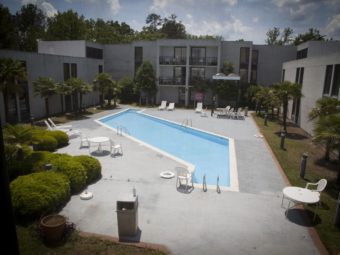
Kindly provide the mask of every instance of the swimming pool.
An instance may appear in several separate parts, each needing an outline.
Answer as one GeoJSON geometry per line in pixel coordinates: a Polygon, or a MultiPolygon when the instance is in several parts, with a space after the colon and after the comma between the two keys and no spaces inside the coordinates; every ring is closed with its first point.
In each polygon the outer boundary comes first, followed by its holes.
{"type": "Polygon", "coordinates": [[[110,128],[116,129],[119,127],[124,127],[128,135],[177,158],[193,164],[195,168],[193,179],[195,183],[202,184],[204,174],[205,175],[207,185],[216,185],[217,181],[217,177],[219,177],[219,186],[229,187],[236,182],[231,180],[231,168],[235,168],[234,156],[230,158],[230,145],[234,142],[227,138],[209,133],[196,129],[182,126],[182,125],[142,113],[138,111],[130,109],[122,112],[99,119],[99,122],[110,128]]]}

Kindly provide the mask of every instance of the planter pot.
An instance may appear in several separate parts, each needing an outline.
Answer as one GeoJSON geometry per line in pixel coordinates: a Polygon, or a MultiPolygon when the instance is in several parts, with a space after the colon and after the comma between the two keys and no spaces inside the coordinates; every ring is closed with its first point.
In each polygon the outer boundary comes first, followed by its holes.
{"type": "Polygon", "coordinates": [[[48,215],[41,219],[41,220],[40,224],[43,236],[45,242],[49,244],[53,244],[59,242],[62,238],[65,231],[66,225],[66,219],[64,216],[60,215],[48,215]]]}

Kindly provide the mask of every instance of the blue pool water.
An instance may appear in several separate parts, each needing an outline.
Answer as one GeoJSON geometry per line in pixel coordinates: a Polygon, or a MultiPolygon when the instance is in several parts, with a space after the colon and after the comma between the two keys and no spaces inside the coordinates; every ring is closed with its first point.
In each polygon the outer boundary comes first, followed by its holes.
{"type": "Polygon", "coordinates": [[[216,185],[218,175],[220,186],[230,186],[229,159],[229,140],[225,138],[217,136],[179,125],[143,114],[133,110],[129,110],[114,115],[103,118],[99,121],[109,126],[115,128],[120,125],[124,126],[128,131],[131,136],[166,152],[176,157],[195,165],[194,179],[194,183],[202,183],[204,173],[208,185],[216,185]]]}

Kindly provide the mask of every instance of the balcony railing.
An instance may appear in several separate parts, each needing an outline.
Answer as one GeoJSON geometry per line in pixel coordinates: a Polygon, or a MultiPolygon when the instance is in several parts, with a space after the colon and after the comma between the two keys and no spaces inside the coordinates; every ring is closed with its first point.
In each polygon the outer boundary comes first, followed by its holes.
{"type": "Polygon", "coordinates": [[[207,66],[217,66],[217,57],[207,57],[203,58],[205,57],[199,58],[195,57],[191,57],[190,60],[190,65],[194,65],[207,66]]]}
{"type": "Polygon", "coordinates": [[[159,80],[159,85],[185,85],[185,79],[180,77],[160,77],[159,80]]]}
{"type": "Polygon", "coordinates": [[[181,57],[165,56],[160,56],[159,59],[159,64],[164,65],[185,65],[186,63],[186,57],[181,57]]]}

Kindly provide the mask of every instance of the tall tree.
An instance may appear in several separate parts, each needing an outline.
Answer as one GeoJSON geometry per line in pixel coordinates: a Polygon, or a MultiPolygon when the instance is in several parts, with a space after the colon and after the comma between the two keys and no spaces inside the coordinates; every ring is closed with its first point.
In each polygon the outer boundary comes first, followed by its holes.
{"type": "Polygon", "coordinates": [[[292,83],[288,81],[283,81],[283,82],[276,84],[274,88],[276,89],[276,94],[278,97],[282,105],[283,109],[283,117],[282,115],[283,123],[283,130],[286,134],[287,132],[287,118],[288,104],[289,100],[302,98],[301,97],[303,96],[301,91],[302,85],[297,83],[292,83]]]}
{"type": "Polygon", "coordinates": [[[148,26],[149,31],[155,32],[159,30],[160,27],[163,23],[163,21],[160,15],[153,13],[152,13],[148,15],[146,19],[146,23],[148,26]]]}
{"type": "Polygon", "coordinates": [[[1,3],[0,5],[0,49],[18,49],[19,45],[19,40],[16,26],[15,25],[14,19],[11,14],[8,8],[3,6],[1,3]]]}
{"type": "Polygon", "coordinates": [[[79,40],[86,39],[86,25],[85,20],[83,15],[79,16],[77,12],[73,12],[71,9],[67,11],[62,13],[58,12],[54,17],[48,18],[48,28],[46,32],[46,40],[79,40]]]}
{"type": "Polygon", "coordinates": [[[38,77],[38,79],[37,80],[33,82],[34,94],[43,98],[44,98],[45,103],[46,117],[50,116],[49,115],[49,97],[55,94],[56,84],[56,82],[51,78],[42,77],[38,77]]]}
{"type": "Polygon", "coordinates": [[[186,37],[186,31],[185,27],[181,22],[180,20],[179,23],[176,19],[177,17],[175,14],[171,14],[168,18],[164,18],[164,21],[162,26],[160,30],[161,33],[165,34],[168,39],[185,39],[186,37]]]}
{"type": "Polygon", "coordinates": [[[283,29],[282,34],[279,27],[274,27],[274,28],[269,30],[266,34],[267,35],[267,39],[264,41],[269,45],[286,45],[291,44],[292,40],[293,41],[292,37],[293,33],[293,29],[292,29],[288,27],[283,29]]]}
{"type": "Polygon", "coordinates": [[[327,144],[330,140],[330,147],[338,152],[338,170],[336,183],[340,186],[340,114],[333,114],[329,115],[320,117],[316,124],[314,131],[314,135],[313,140],[316,142],[327,142],[327,144]]]}
{"type": "MultiPolygon", "coordinates": [[[[317,100],[316,105],[310,112],[309,115],[309,119],[312,120],[339,113],[340,115],[340,108],[339,110],[340,104],[340,100],[334,98],[328,97],[324,97],[317,100]]],[[[324,158],[327,162],[330,158],[330,152],[332,143],[332,139],[325,139],[321,141],[326,143],[325,144],[325,149],[326,147],[324,158]]]]}
{"type": "Polygon", "coordinates": [[[149,99],[154,97],[157,91],[156,80],[154,70],[152,64],[148,61],[144,61],[138,69],[136,74],[135,81],[137,89],[140,94],[140,103],[141,101],[141,93],[144,93],[146,96],[146,100],[148,104],[149,100],[149,99]]]}
{"type": "Polygon", "coordinates": [[[25,68],[22,62],[17,60],[7,58],[5,59],[0,59],[0,89],[2,92],[4,100],[5,112],[6,121],[9,122],[10,118],[9,113],[9,98],[12,93],[17,94],[22,92],[22,86],[20,81],[25,80],[27,76],[25,68]]]}
{"type": "Polygon", "coordinates": [[[299,34],[294,40],[294,45],[298,45],[304,42],[311,41],[324,41],[325,39],[325,35],[320,35],[320,31],[314,28],[310,28],[307,32],[303,34],[299,34]]]}
{"type": "Polygon", "coordinates": [[[129,103],[133,102],[136,98],[136,87],[134,82],[132,78],[128,76],[124,76],[126,77],[123,77],[119,80],[117,85],[118,97],[122,103],[129,103]]]}
{"type": "Polygon", "coordinates": [[[20,39],[20,49],[24,51],[37,51],[37,39],[40,39],[44,37],[45,30],[46,24],[46,18],[42,11],[37,6],[32,4],[29,4],[22,7],[20,11],[16,13],[16,21],[19,33],[20,39]]]}
{"type": "Polygon", "coordinates": [[[92,88],[96,91],[99,91],[100,93],[100,100],[101,108],[103,108],[104,104],[104,100],[105,96],[110,88],[114,86],[114,82],[112,79],[111,75],[107,73],[98,73],[95,77],[94,81],[93,82],[94,87],[92,88]]]}

